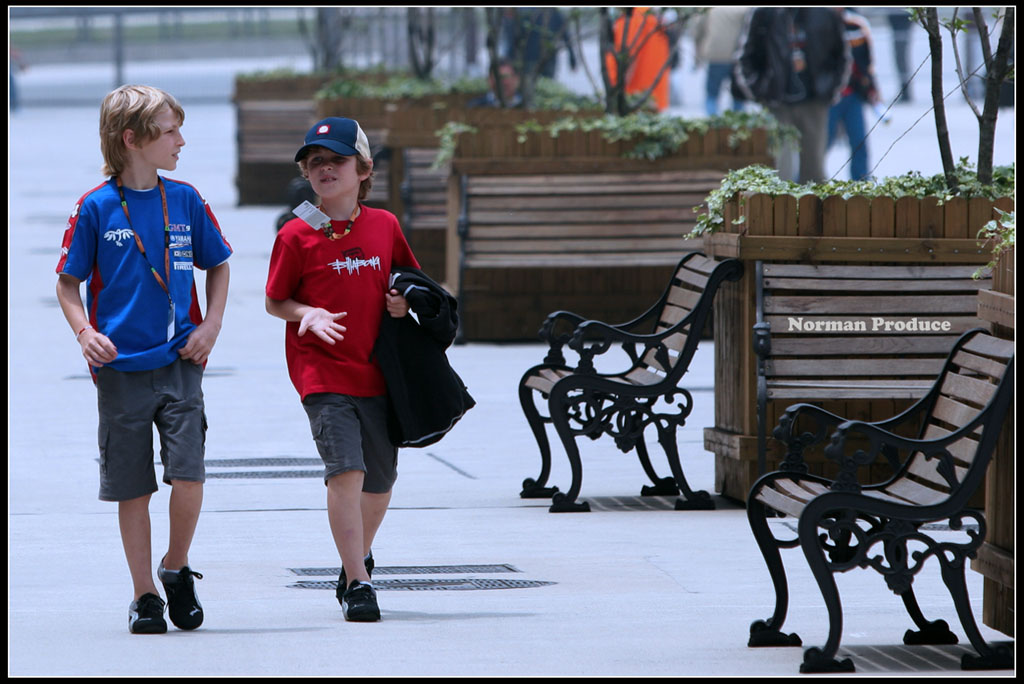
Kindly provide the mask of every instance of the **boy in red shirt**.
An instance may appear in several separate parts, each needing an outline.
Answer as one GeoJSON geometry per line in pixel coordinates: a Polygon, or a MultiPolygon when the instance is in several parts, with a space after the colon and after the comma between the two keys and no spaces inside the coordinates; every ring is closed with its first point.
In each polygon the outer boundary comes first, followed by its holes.
{"type": "Polygon", "coordinates": [[[271,257],[266,293],[267,312],[287,321],[285,342],[288,373],[302,400],[319,453],[324,461],[329,523],[343,565],[336,593],[347,621],[375,621],[381,618],[370,576],[373,566],[371,545],[386,512],[397,473],[397,449],[388,438],[386,384],[372,353],[383,316],[404,317],[410,308],[406,300],[388,286],[392,265],[420,268],[393,213],[363,205],[372,183],[372,158],[366,136],[355,120],[331,116],[312,126],[295,158],[321,202],[319,208],[331,221],[315,228],[299,217],[286,223],[277,234],[271,257]]]}

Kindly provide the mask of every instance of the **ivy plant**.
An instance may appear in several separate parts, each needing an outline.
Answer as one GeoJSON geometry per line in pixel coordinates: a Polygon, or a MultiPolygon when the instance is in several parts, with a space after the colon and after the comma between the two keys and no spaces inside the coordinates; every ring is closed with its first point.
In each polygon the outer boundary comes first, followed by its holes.
{"type": "MultiPolygon", "coordinates": [[[[785,141],[796,141],[799,135],[794,127],[781,124],[767,112],[727,112],[710,117],[694,119],[666,116],[651,112],[641,111],[625,116],[610,115],[581,117],[570,114],[549,123],[542,123],[531,119],[518,124],[515,129],[520,143],[525,142],[530,135],[549,135],[554,138],[567,131],[600,132],[603,139],[611,143],[622,141],[634,142],[634,146],[624,154],[625,158],[654,160],[674,153],[693,135],[705,135],[711,128],[730,129],[729,145],[735,146],[750,136],[756,128],[767,131],[770,148],[775,149],[785,141]]],[[[441,147],[436,166],[440,166],[454,157],[457,133],[477,131],[462,124],[450,123],[437,132],[441,147]]]]}
{"type": "Polygon", "coordinates": [[[954,194],[949,188],[945,174],[925,176],[916,171],[893,177],[856,181],[835,180],[824,183],[799,184],[779,179],[777,170],[760,165],[756,165],[728,172],[719,186],[707,196],[704,205],[696,208],[697,216],[696,225],[689,238],[715,232],[724,227],[723,209],[726,202],[738,195],[742,203],[744,194],[792,195],[797,198],[809,194],[820,197],[839,196],[845,198],[854,196],[899,198],[907,196],[921,198],[932,196],[944,202],[955,197],[971,198],[982,197],[990,199],[1015,196],[1015,165],[996,167],[993,171],[993,183],[984,185],[978,181],[976,171],[966,158],[962,158],[956,168],[958,191],[954,194]]]}
{"type": "Polygon", "coordinates": [[[980,278],[984,271],[994,269],[1001,255],[1015,246],[1015,210],[1009,212],[997,209],[999,217],[986,223],[979,232],[978,239],[992,245],[992,260],[984,267],[975,272],[974,277],[980,278]]]}

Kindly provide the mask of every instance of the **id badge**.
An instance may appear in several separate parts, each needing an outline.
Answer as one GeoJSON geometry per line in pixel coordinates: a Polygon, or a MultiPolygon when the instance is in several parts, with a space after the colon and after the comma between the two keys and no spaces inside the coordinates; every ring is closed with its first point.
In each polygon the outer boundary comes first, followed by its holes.
{"type": "Polygon", "coordinates": [[[168,320],[167,333],[167,341],[169,342],[173,339],[175,331],[175,305],[172,301],[170,304],[168,320]]]}

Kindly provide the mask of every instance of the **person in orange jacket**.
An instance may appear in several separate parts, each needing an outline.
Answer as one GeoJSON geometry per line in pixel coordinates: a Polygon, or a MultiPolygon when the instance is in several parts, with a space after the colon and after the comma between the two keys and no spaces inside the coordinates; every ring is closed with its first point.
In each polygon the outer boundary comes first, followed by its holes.
{"type": "MultiPolygon", "coordinates": [[[[625,79],[625,91],[627,95],[644,93],[658,80],[650,96],[658,111],[664,111],[669,105],[669,70],[666,66],[670,57],[669,39],[656,14],[648,7],[634,7],[628,16],[624,13],[616,20],[613,26],[615,49],[620,50],[628,48],[630,52],[630,63],[625,79]]],[[[606,62],[612,83],[617,83],[617,65],[614,55],[606,54],[606,62]]]]}

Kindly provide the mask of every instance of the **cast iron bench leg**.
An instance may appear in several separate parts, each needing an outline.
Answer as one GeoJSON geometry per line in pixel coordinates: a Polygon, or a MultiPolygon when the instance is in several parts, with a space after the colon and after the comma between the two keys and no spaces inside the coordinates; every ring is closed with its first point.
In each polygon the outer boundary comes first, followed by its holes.
{"type": "Polygon", "coordinates": [[[800,673],[851,672],[856,671],[850,658],[839,660],[835,658],[840,643],[843,620],[841,603],[834,576],[828,565],[824,551],[818,540],[818,516],[808,517],[806,509],[798,524],[798,535],[801,547],[819,587],[828,611],[829,619],[829,634],[825,647],[819,648],[813,647],[805,650],[803,662],[800,666],[800,673]]]}
{"type": "Polygon", "coordinates": [[[992,647],[985,641],[978,628],[969,602],[965,574],[966,558],[959,556],[951,562],[940,554],[939,558],[943,580],[950,592],[962,624],[973,647],[980,655],[964,654],[961,660],[961,669],[968,670],[1013,669],[1013,659],[1012,650],[1006,646],[992,647]]]}
{"type": "Polygon", "coordinates": [[[715,510],[715,503],[706,490],[693,491],[689,486],[680,463],[676,441],[677,429],[674,423],[665,424],[656,423],[659,441],[668,459],[677,485],[684,498],[677,499],[674,506],[675,510],[715,510]]]}
{"type": "Polygon", "coordinates": [[[652,482],[653,486],[642,485],[641,492],[641,496],[666,496],[678,494],[679,490],[673,477],[659,477],[651,464],[648,452],[642,434],[636,443],[636,448],[639,459],[644,470],[647,475],[652,482]]]}
{"type": "Polygon", "coordinates": [[[578,446],[574,435],[569,425],[568,413],[565,407],[567,391],[556,391],[552,396],[549,404],[551,408],[551,419],[561,440],[571,467],[571,483],[569,491],[565,493],[557,492],[552,495],[552,504],[549,508],[549,512],[590,512],[589,503],[576,501],[582,486],[582,466],[578,446]]]}
{"type": "Polygon", "coordinates": [[[925,645],[958,644],[958,637],[950,629],[947,622],[943,620],[930,621],[925,618],[917,602],[912,587],[905,592],[901,596],[908,613],[920,631],[906,630],[903,639],[905,645],[925,645]]]}
{"type": "Polygon", "coordinates": [[[787,634],[781,631],[788,610],[788,585],[784,566],[779,551],[780,547],[793,547],[798,543],[795,539],[786,543],[777,541],[770,530],[767,521],[768,507],[751,496],[747,511],[752,531],[766,563],[775,589],[776,603],[772,616],[766,620],[757,620],[751,624],[748,647],[771,647],[802,646],[802,641],[796,633],[787,634]]]}
{"type": "Polygon", "coordinates": [[[527,477],[523,482],[523,488],[520,494],[520,498],[550,498],[558,491],[558,487],[545,487],[550,474],[551,466],[551,451],[545,427],[547,420],[541,417],[534,400],[533,395],[534,390],[521,383],[519,387],[519,397],[522,409],[539,447],[542,462],[540,475],[535,479],[527,477]]]}

